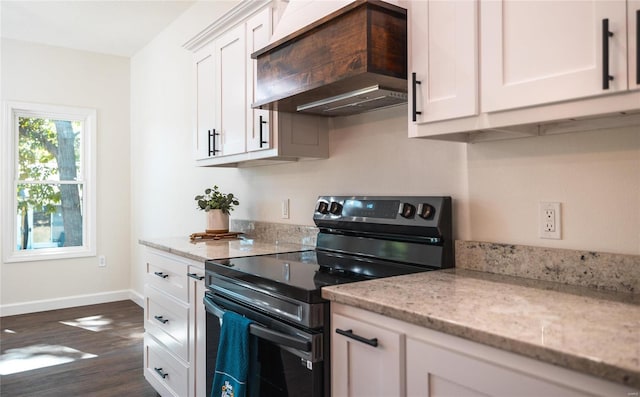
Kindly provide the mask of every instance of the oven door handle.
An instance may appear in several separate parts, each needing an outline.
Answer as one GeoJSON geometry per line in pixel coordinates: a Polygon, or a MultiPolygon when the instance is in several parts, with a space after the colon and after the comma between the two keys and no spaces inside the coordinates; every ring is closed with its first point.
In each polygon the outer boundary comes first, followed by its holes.
{"type": "MultiPolygon", "coordinates": [[[[273,343],[305,352],[311,352],[312,345],[310,341],[304,340],[276,331],[272,330],[257,323],[252,323],[249,327],[250,334],[273,343]]],[[[217,305],[209,299],[205,298],[203,299],[206,311],[221,319],[226,310],[217,305]]]]}

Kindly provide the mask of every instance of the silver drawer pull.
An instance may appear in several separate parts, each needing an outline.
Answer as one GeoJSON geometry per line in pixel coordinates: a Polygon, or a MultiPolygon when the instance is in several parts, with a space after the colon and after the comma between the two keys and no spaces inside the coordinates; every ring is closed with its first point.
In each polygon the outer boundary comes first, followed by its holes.
{"type": "Polygon", "coordinates": [[[162,272],[154,272],[155,275],[162,278],[167,278],[169,275],[162,272]]]}

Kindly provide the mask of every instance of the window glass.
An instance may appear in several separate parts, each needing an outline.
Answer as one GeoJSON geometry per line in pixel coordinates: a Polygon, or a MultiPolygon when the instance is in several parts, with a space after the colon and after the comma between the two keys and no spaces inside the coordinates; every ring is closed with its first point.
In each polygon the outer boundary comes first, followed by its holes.
{"type": "Polygon", "coordinates": [[[12,205],[6,208],[8,218],[16,220],[9,236],[2,240],[11,246],[11,253],[5,261],[17,261],[91,255],[95,253],[93,241],[95,235],[93,219],[95,198],[88,200],[93,189],[95,170],[93,155],[96,151],[89,144],[95,142],[95,110],[38,105],[20,104],[20,108],[9,106],[13,124],[7,140],[13,152],[5,152],[8,160],[6,166],[13,178],[9,181],[10,185],[3,187],[12,205]]]}
{"type": "Polygon", "coordinates": [[[83,245],[82,196],[82,184],[31,184],[19,184],[17,190],[17,201],[18,205],[16,243],[16,250],[51,248],[56,247],[74,247],[83,245]]]}
{"type": "Polygon", "coordinates": [[[82,158],[81,148],[82,128],[82,123],[78,121],[62,120],[55,120],[31,117],[18,117],[19,131],[18,143],[19,153],[19,180],[75,180],[79,177],[82,158]]]}

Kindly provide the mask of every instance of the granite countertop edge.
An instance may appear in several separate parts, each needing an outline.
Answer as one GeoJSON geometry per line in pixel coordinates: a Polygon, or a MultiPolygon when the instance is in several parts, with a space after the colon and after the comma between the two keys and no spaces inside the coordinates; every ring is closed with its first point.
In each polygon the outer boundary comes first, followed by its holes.
{"type": "Polygon", "coordinates": [[[167,245],[157,243],[147,240],[139,239],[139,244],[143,245],[169,253],[183,257],[189,259],[196,261],[204,261],[210,259],[214,258],[208,258],[197,254],[193,254],[189,252],[182,250],[173,248],[167,245]]]}
{"type": "Polygon", "coordinates": [[[297,243],[283,242],[245,238],[210,240],[200,240],[192,241],[187,237],[169,237],[167,238],[141,238],[137,240],[139,244],[158,250],[176,255],[196,261],[203,262],[207,260],[224,259],[230,258],[263,255],[315,249],[315,247],[297,243]]]}
{"type": "MultiPolygon", "coordinates": [[[[327,287],[322,289],[322,297],[331,301],[373,312],[391,318],[500,349],[501,350],[518,354],[544,362],[634,388],[640,390],[640,368],[629,368],[604,360],[600,357],[583,354],[575,354],[534,343],[515,337],[485,330],[475,326],[472,321],[460,322],[445,314],[435,314],[424,308],[412,309],[394,296],[387,295],[385,289],[381,287],[378,294],[375,285],[368,289],[370,293],[362,294],[362,283],[384,283],[392,287],[396,283],[401,284],[407,276],[397,276],[389,278],[327,287]],[[352,289],[360,286],[359,290],[352,289]]],[[[446,272],[456,277],[456,272],[464,277],[476,274],[495,280],[495,282],[508,284],[512,282],[519,284],[521,278],[515,277],[494,275],[482,272],[455,269],[424,273],[423,274],[446,272]]],[[[539,281],[524,280],[524,284],[534,289],[536,284],[541,284],[540,290],[555,288],[544,285],[549,283],[539,281]]],[[[622,296],[621,301],[638,306],[638,296],[622,296]]],[[[594,296],[603,295],[598,291],[593,291],[594,296]]],[[[577,293],[573,289],[572,294],[577,293]]]]}

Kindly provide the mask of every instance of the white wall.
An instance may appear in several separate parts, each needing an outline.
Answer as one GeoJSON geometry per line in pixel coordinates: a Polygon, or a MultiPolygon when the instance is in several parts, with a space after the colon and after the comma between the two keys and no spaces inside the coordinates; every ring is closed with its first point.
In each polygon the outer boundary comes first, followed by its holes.
{"type": "MultiPolygon", "coordinates": [[[[105,55],[4,39],[1,48],[2,55],[1,98],[5,100],[97,108],[97,254],[106,256],[107,268],[98,268],[97,257],[62,260],[13,263],[2,263],[0,270],[0,300],[5,314],[11,313],[12,304],[27,304],[47,299],[46,307],[72,304],[70,297],[92,295],[95,302],[105,297],[100,294],[129,290],[130,253],[129,249],[130,199],[130,162],[129,89],[130,71],[128,58],[105,55]]],[[[3,220],[2,231],[11,227],[9,221],[3,220]]]]}

